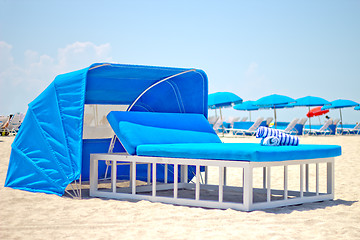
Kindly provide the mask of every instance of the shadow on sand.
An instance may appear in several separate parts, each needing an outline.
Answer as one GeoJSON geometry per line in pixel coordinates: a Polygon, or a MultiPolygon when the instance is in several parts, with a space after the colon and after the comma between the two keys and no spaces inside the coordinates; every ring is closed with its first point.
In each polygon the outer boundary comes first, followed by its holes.
{"type": "MultiPolygon", "coordinates": [[[[268,209],[258,210],[254,210],[256,211],[260,211],[268,213],[279,214],[289,214],[295,211],[300,211],[300,212],[320,209],[324,209],[329,207],[342,206],[340,205],[347,206],[351,207],[350,206],[359,201],[348,201],[340,199],[335,199],[337,200],[324,201],[294,205],[290,206],[280,207],[268,209]]],[[[82,189],[82,200],[86,200],[95,198],[89,196],[89,189],[82,189]]],[[[131,199],[121,200],[117,199],[117,201],[122,202],[122,201],[131,202],[135,202],[144,201],[142,200],[137,200],[131,199]]],[[[68,198],[72,198],[69,194],[65,193],[62,197],[68,198]]],[[[112,199],[104,198],[97,198],[105,201],[110,200],[112,199]]],[[[210,208],[206,208],[202,207],[200,208],[211,210],[210,208]]],[[[199,207],[194,207],[188,206],[191,208],[197,208],[199,207]]]]}

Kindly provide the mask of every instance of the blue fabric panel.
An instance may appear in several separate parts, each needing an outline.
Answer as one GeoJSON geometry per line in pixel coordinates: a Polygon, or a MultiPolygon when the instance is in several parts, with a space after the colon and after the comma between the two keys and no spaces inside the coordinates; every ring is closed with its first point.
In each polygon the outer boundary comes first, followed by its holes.
{"type": "Polygon", "coordinates": [[[199,113],[207,117],[207,78],[205,73],[197,69],[195,72],[190,72],[174,77],[155,86],[149,90],[139,99],[131,110],[131,111],[154,112],[184,113],[199,113]]]}
{"type": "Polygon", "coordinates": [[[39,126],[43,135],[43,137],[47,145],[53,154],[54,155],[47,158],[53,158],[53,162],[54,161],[61,167],[62,173],[69,180],[74,178],[73,169],[69,156],[68,149],[63,146],[67,146],[66,136],[64,131],[63,124],[61,120],[61,117],[57,95],[54,83],[52,83],[36,100],[29,104],[29,109],[33,112],[36,119],[36,122],[39,126]]]}
{"type": "MultiPolygon", "coordinates": [[[[12,145],[12,154],[10,160],[8,173],[6,183],[10,186],[16,186],[16,184],[12,183],[10,179],[16,179],[11,175],[15,174],[18,178],[21,174],[25,174],[21,178],[23,183],[32,181],[39,182],[47,181],[49,185],[43,184],[43,191],[55,191],[54,188],[57,188],[58,193],[63,192],[68,183],[68,180],[64,174],[59,162],[55,161],[55,156],[45,139],[42,131],[31,109],[29,108],[19,132],[12,145]],[[37,179],[34,176],[34,167],[38,170],[37,179]],[[51,189],[47,189],[48,186],[51,186],[51,189]],[[22,166],[17,162],[22,162],[22,166]],[[21,167],[21,172],[16,172],[20,169],[21,167]],[[30,168],[25,169],[26,167],[30,168]]],[[[20,185],[18,186],[22,187],[24,186],[20,185]]]]}
{"type": "Polygon", "coordinates": [[[328,128],[329,132],[330,131],[329,135],[335,135],[336,131],[337,125],[333,124],[330,124],[328,128]]]}
{"type": "Polygon", "coordinates": [[[236,129],[248,129],[255,123],[253,122],[234,122],[233,128],[236,129]]]}
{"type": "Polygon", "coordinates": [[[171,157],[178,158],[201,159],[233,160],[260,162],[294,160],[309,159],[333,157],[341,155],[341,147],[336,145],[309,145],[287,146],[264,146],[254,143],[196,143],[190,143],[186,144],[159,144],[141,145],[137,147],[137,155],[142,156],[171,157]]]}
{"type": "MultiPolygon", "coordinates": [[[[90,167],[90,154],[97,153],[107,153],[110,143],[111,139],[107,139],[84,139],[83,141],[83,145],[82,152],[83,150],[82,159],[82,170],[81,175],[82,181],[88,181],[89,179],[90,167]]],[[[106,165],[104,161],[99,161],[99,167],[98,174],[99,178],[104,178],[106,169],[106,165]]],[[[125,166],[118,166],[118,177],[122,175],[124,175],[128,176],[129,174],[129,168],[125,169],[122,168],[125,166]]],[[[116,142],[113,151],[116,152],[125,152],[125,151],[121,145],[117,140],[116,142]]],[[[110,171],[111,168],[109,168],[108,172],[108,176],[109,178],[111,172],[110,171]]]]}
{"type": "MultiPolygon", "coordinates": [[[[90,154],[95,153],[107,153],[108,149],[111,139],[84,139],[83,144],[83,151],[82,174],[82,181],[89,181],[90,165],[90,154]]],[[[128,165],[118,165],[117,168],[117,179],[122,180],[129,180],[130,169],[128,165]]],[[[136,166],[137,176],[137,180],[147,181],[147,165],[140,164],[136,166]]],[[[163,164],[157,164],[157,181],[164,182],[164,169],[165,169],[163,164]]],[[[105,177],[106,166],[105,161],[99,161],[98,170],[98,175],[100,179],[105,177]]],[[[172,165],[168,165],[168,181],[169,183],[173,182],[174,178],[173,173],[174,173],[172,165]]],[[[117,140],[114,148],[114,152],[126,152],[121,145],[117,140]]],[[[195,171],[195,167],[189,167],[188,171],[188,175],[189,179],[193,178],[195,171]]],[[[108,178],[111,172],[111,167],[109,167],[108,172],[108,178]]],[[[179,173],[181,172],[180,165],[179,167],[179,173]]],[[[179,175],[179,182],[181,173],[179,175]]]]}
{"type": "Polygon", "coordinates": [[[285,127],[282,129],[285,129],[287,127],[290,122],[277,122],[277,127],[285,127]]]}
{"type": "Polygon", "coordinates": [[[147,144],[158,144],[181,143],[221,143],[221,141],[217,135],[213,133],[183,130],[163,128],[152,127],[121,121],[119,124],[119,133],[117,133],[117,136],[128,153],[132,155],[136,154],[136,147],[140,145],[147,144]]]}
{"type": "Polygon", "coordinates": [[[66,147],[69,153],[70,159],[74,172],[74,178],[69,180],[74,180],[80,178],[82,155],[82,130],[86,83],[86,76],[88,68],[81,70],[57,76],[54,81],[57,94],[63,127],[67,141],[66,147]]]}
{"type": "Polygon", "coordinates": [[[34,165],[32,161],[23,154],[17,149],[13,146],[11,153],[6,180],[5,183],[5,187],[9,187],[17,189],[24,190],[32,192],[41,192],[59,195],[60,197],[63,193],[63,190],[58,187],[56,183],[49,179],[44,172],[34,165]]]}
{"type": "Polygon", "coordinates": [[[158,67],[149,66],[127,65],[111,64],[109,65],[93,69],[89,71],[86,93],[86,104],[128,104],[133,102],[141,92],[154,83],[162,79],[179,73],[189,69],[158,67]]]}
{"type": "Polygon", "coordinates": [[[303,133],[303,131],[304,125],[300,124],[296,124],[294,128],[297,132],[296,131],[296,135],[302,135],[303,133]]]}
{"type": "Polygon", "coordinates": [[[261,122],[259,126],[267,126],[266,122],[268,121],[265,120],[261,122]]]}

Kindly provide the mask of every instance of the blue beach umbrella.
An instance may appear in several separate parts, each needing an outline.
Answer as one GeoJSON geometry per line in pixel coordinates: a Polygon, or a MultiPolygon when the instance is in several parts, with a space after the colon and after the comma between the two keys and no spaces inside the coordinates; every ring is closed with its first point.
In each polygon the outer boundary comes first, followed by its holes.
{"type": "Polygon", "coordinates": [[[217,92],[208,95],[208,108],[213,109],[220,109],[220,115],[222,119],[221,107],[222,108],[230,107],[236,104],[242,103],[242,98],[241,98],[235,94],[230,92],[217,92]]]}
{"type": "Polygon", "coordinates": [[[331,102],[327,105],[325,105],[321,108],[322,110],[331,109],[339,109],[340,113],[341,125],[341,129],[343,129],[343,125],[341,109],[343,108],[352,107],[359,105],[360,104],[351,100],[339,99],[331,102]]]}
{"type": "Polygon", "coordinates": [[[261,98],[254,102],[254,105],[259,107],[260,108],[273,108],[274,110],[275,128],[277,128],[276,112],[276,108],[283,108],[289,104],[290,103],[295,102],[295,100],[294,99],[284,95],[272,94],[273,95],[266,96],[261,98]]]}
{"type": "Polygon", "coordinates": [[[240,104],[238,104],[232,107],[236,110],[245,111],[249,111],[249,116],[251,122],[251,111],[254,111],[259,109],[259,107],[258,107],[253,104],[255,102],[253,101],[246,101],[240,104]]]}
{"type": "Polygon", "coordinates": [[[211,109],[215,109],[225,107],[230,107],[236,104],[242,103],[243,100],[240,97],[233,93],[229,92],[217,92],[208,95],[208,107],[211,109]]]}
{"type": "MultiPolygon", "coordinates": [[[[309,111],[310,111],[310,107],[318,106],[322,106],[326,104],[330,104],[330,102],[320,97],[309,96],[305,96],[307,97],[298,98],[295,103],[290,103],[289,105],[296,107],[297,106],[307,106],[309,111]]],[[[309,125],[311,131],[311,121],[309,116],[309,125]]]]}

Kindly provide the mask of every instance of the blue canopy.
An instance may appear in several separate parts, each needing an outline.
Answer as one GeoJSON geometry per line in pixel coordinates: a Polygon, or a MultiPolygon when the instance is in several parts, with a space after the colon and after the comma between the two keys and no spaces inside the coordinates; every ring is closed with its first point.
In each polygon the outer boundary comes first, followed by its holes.
{"type": "Polygon", "coordinates": [[[89,174],[84,172],[84,160],[88,165],[88,158],[83,157],[85,147],[87,156],[96,150],[83,145],[83,130],[84,104],[128,105],[128,111],[170,112],[181,113],[199,113],[207,117],[207,104],[208,88],[207,77],[203,70],[160,67],[99,63],[78,71],[59,75],[35,100],[30,103],[26,116],[13,143],[5,186],[35,192],[42,192],[63,195],[68,184],[79,178],[81,174],[89,174]]]}

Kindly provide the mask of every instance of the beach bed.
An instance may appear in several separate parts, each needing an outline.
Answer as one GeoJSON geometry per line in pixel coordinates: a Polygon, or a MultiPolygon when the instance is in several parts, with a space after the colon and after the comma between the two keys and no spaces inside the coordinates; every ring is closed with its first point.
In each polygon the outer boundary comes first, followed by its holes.
{"type": "Polygon", "coordinates": [[[275,147],[269,146],[261,146],[255,143],[221,143],[215,133],[202,115],[194,114],[152,113],[130,112],[111,112],[107,117],[116,135],[113,140],[119,139],[127,152],[119,153],[111,153],[111,146],[108,154],[91,154],[90,165],[90,196],[123,199],[147,200],[151,201],[183,205],[225,209],[229,208],[247,211],[334,199],[334,157],[341,155],[341,147],[334,145],[308,145],[275,147]],[[100,161],[107,161],[111,166],[111,188],[99,188],[98,166],[100,161]],[[271,182],[271,172],[273,167],[282,167],[284,174],[282,189],[273,189],[271,182]],[[227,171],[232,168],[241,169],[243,181],[235,186],[227,186],[227,171]],[[125,179],[119,179],[117,173],[118,165],[130,165],[128,181],[128,185],[121,187],[116,183],[125,179]],[[297,166],[299,174],[299,189],[288,189],[288,180],[296,176],[289,175],[289,166],[297,166]],[[263,172],[263,188],[253,188],[253,173],[256,168],[261,168],[263,172]],[[208,183],[207,170],[216,167],[219,171],[217,184],[208,183]],[[326,167],[326,191],[321,192],[319,186],[321,165],[326,167]],[[309,167],[312,163],[315,167],[315,179],[310,183],[316,186],[314,191],[309,191],[309,167]],[[177,133],[181,135],[181,140],[177,137],[177,133]]]}

